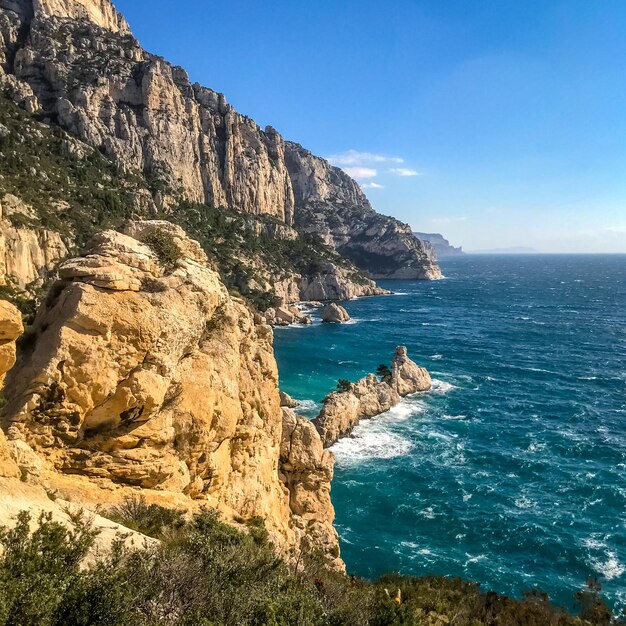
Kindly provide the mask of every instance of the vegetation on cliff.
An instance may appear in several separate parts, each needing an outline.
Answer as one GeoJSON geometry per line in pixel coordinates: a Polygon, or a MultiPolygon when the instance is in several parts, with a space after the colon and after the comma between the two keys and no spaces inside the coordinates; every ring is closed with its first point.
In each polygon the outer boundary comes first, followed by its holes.
{"type": "Polygon", "coordinates": [[[75,516],[73,529],[66,528],[44,516],[37,530],[31,533],[28,513],[21,513],[15,528],[0,530],[0,624],[4,626],[180,626],[444,626],[605,626],[618,623],[601,599],[595,584],[577,594],[579,617],[551,605],[546,595],[534,590],[519,601],[481,591],[476,583],[433,576],[419,578],[388,575],[373,583],[327,571],[312,556],[291,567],[276,558],[262,525],[255,519],[248,521],[245,533],[221,523],[213,512],[206,511],[185,522],[182,516],[135,499],[112,511],[110,516],[161,540],[156,546],[135,550],[124,549],[120,541],[108,555],[99,555],[86,570],[80,565],[92,545],[94,533],[84,519],[75,516]]]}
{"type": "MultiPolygon", "coordinates": [[[[179,225],[200,242],[228,286],[241,292],[263,310],[272,304],[274,293],[271,283],[297,275],[310,276],[327,273],[331,266],[343,269],[350,280],[360,285],[366,282],[353,265],[313,234],[299,233],[268,215],[251,216],[225,207],[216,207],[180,199],[173,205],[159,208],[153,198],[160,190],[160,181],[136,171],[121,169],[99,151],[73,138],[59,127],[42,123],[6,98],[0,95],[0,201],[7,193],[16,196],[32,209],[31,214],[13,213],[6,216],[14,228],[44,229],[60,233],[72,251],[80,250],[96,232],[106,228],[120,229],[128,220],[146,217],[166,219],[179,225]]],[[[27,310],[23,295],[7,287],[2,295],[27,310]]]]}

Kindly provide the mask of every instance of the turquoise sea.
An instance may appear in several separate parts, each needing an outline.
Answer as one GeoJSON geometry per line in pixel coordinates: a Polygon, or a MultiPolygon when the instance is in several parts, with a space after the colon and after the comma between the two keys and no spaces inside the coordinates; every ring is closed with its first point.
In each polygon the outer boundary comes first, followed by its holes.
{"type": "Polygon", "coordinates": [[[353,320],[348,324],[276,329],[275,342],[282,388],[303,403],[299,412],[314,417],[325,394],[334,388],[339,377],[354,380],[390,360],[396,345],[407,344],[411,358],[429,369],[436,383],[432,391],[409,398],[383,416],[365,422],[333,448],[338,459],[332,489],[343,556],[351,573],[370,578],[392,570],[408,574],[456,575],[478,581],[487,589],[515,596],[534,586],[547,591],[556,603],[572,608],[573,594],[591,576],[597,576],[611,605],[626,607],[626,256],[540,255],[532,256],[465,256],[442,261],[445,279],[434,282],[382,282],[397,294],[345,302],[353,320]]]}

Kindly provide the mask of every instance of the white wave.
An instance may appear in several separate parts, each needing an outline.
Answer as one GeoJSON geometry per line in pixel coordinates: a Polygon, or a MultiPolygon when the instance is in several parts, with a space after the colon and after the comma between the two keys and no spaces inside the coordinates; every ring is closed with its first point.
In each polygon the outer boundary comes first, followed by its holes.
{"type": "Polygon", "coordinates": [[[403,401],[388,411],[376,417],[363,421],[357,425],[350,436],[339,440],[331,449],[336,455],[338,464],[349,464],[371,459],[389,459],[407,455],[413,447],[412,442],[397,433],[392,432],[389,428],[391,424],[405,421],[420,412],[424,411],[424,407],[417,403],[408,401],[403,401]]]}
{"type": "Polygon", "coordinates": [[[357,427],[353,433],[352,437],[342,439],[331,448],[336,455],[338,464],[349,464],[371,459],[389,459],[407,455],[413,447],[411,442],[396,434],[375,428],[363,429],[359,432],[357,427]]]}
{"type": "Polygon", "coordinates": [[[293,398],[298,404],[297,411],[301,413],[305,414],[305,416],[317,415],[321,409],[321,404],[309,399],[301,400],[293,398]]]}
{"type": "Polygon", "coordinates": [[[484,560],[488,557],[487,556],[483,554],[475,556],[473,556],[468,553],[465,554],[468,558],[464,566],[465,567],[472,563],[476,563],[484,560]]]}
{"type": "Polygon", "coordinates": [[[626,567],[619,561],[615,552],[611,551],[607,551],[603,559],[601,558],[594,558],[590,560],[591,566],[600,574],[608,580],[621,577],[626,570],[626,567]]]}
{"type": "Polygon", "coordinates": [[[439,354],[435,354],[430,356],[430,358],[434,360],[441,360],[443,357],[443,355],[439,354]]]}
{"type": "Polygon", "coordinates": [[[519,497],[515,501],[515,506],[520,509],[527,509],[536,507],[536,502],[526,496],[519,497]]]}
{"type": "Polygon", "coordinates": [[[392,294],[388,294],[388,295],[393,296],[407,296],[410,294],[407,292],[393,292],[392,294]]]}
{"type": "Polygon", "coordinates": [[[358,318],[350,318],[350,319],[344,322],[343,321],[343,325],[352,325],[360,323],[362,320],[358,318]]]}
{"type": "Polygon", "coordinates": [[[432,379],[432,386],[431,391],[434,393],[443,395],[456,388],[456,386],[448,382],[437,379],[432,379]]]}
{"type": "Polygon", "coordinates": [[[452,415],[444,414],[441,419],[448,420],[461,420],[466,419],[466,415],[452,415]]]}

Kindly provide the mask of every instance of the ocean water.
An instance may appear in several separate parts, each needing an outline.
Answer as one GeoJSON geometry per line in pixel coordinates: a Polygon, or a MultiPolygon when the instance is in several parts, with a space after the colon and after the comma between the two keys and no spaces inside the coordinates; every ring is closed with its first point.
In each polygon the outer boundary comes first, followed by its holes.
{"type": "Polygon", "coordinates": [[[557,603],[572,609],[574,592],[592,575],[600,578],[606,599],[616,608],[626,607],[626,256],[467,256],[442,261],[445,280],[433,282],[386,282],[397,295],[354,300],[344,304],[354,319],[351,324],[280,328],[274,334],[282,388],[302,402],[300,413],[316,416],[320,401],[340,377],[354,380],[390,360],[396,345],[408,345],[410,357],[430,370],[435,382],[433,390],[404,400],[387,414],[362,423],[351,436],[333,446],[338,460],[332,490],[343,557],[351,573],[371,578],[392,570],[410,574],[457,575],[480,582],[484,588],[519,597],[524,590],[539,586],[557,603]]]}

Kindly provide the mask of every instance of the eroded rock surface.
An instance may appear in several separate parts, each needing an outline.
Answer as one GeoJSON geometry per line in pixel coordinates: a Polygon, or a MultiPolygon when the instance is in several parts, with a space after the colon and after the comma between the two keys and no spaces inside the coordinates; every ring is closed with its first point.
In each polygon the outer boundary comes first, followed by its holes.
{"type": "Polygon", "coordinates": [[[396,349],[390,372],[380,380],[375,374],[370,374],[355,383],[351,383],[348,389],[333,392],[325,398],[321,412],[313,421],[321,437],[325,447],[331,446],[343,437],[347,436],[361,420],[373,417],[387,411],[400,402],[403,396],[430,389],[432,384],[429,373],[409,359],[406,348],[401,346],[396,349]]]}
{"type": "MultiPolygon", "coordinates": [[[[138,222],[128,228],[129,235],[109,230],[99,235],[86,255],[61,264],[59,278],[33,324],[31,347],[7,377],[6,429],[10,445],[20,448],[22,463],[28,472],[69,499],[89,505],[98,502],[113,502],[138,489],[163,503],[193,508],[203,504],[220,509],[227,518],[262,516],[277,546],[286,554],[298,552],[306,527],[332,525],[332,507],[326,493],[329,489],[327,457],[309,462],[308,486],[298,486],[304,467],[298,475],[278,472],[284,431],[270,327],[255,319],[243,302],[230,296],[215,271],[207,267],[204,252],[177,227],[163,222],[138,222]],[[291,503],[300,501],[293,488],[322,503],[312,509],[291,503]],[[320,496],[311,492],[318,484],[320,496]]],[[[323,546],[335,561],[338,554],[336,539],[325,529],[323,546]]]]}

